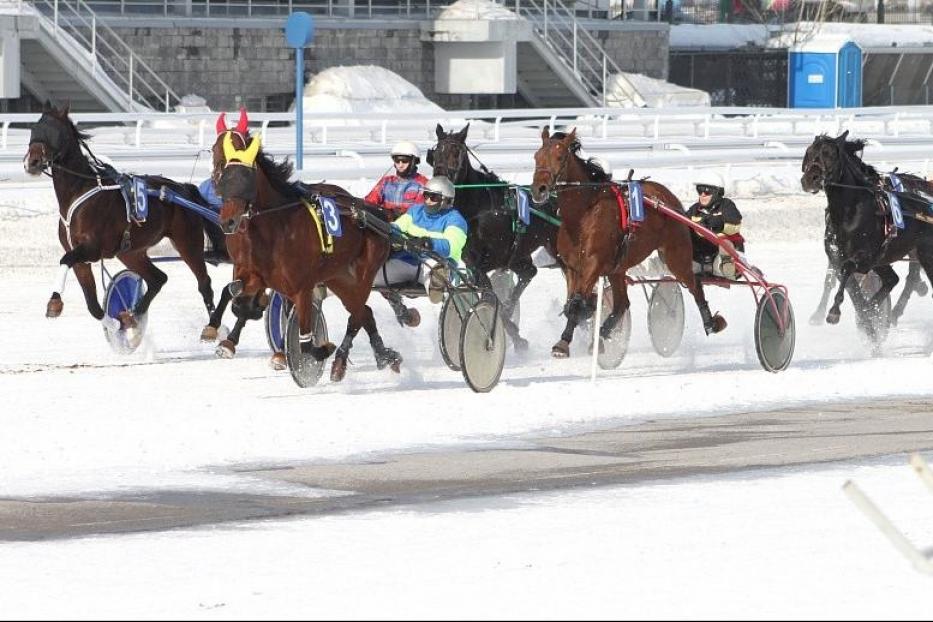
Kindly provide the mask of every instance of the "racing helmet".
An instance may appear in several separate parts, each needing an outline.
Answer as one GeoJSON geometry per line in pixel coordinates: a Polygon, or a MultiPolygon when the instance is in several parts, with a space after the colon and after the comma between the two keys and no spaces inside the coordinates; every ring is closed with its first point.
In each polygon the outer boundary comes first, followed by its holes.
{"type": "Polygon", "coordinates": [[[445,176],[435,176],[427,183],[422,192],[422,194],[425,199],[424,205],[427,211],[433,213],[452,207],[455,196],[455,188],[453,183],[445,176]],[[433,203],[427,200],[428,195],[439,196],[440,200],[433,203]]]}
{"type": "Polygon", "coordinates": [[[722,177],[719,173],[712,171],[706,171],[696,178],[694,185],[699,194],[706,190],[715,198],[719,198],[725,195],[725,183],[722,177]]]}
{"type": "Polygon", "coordinates": [[[394,157],[397,156],[407,156],[413,158],[413,163],[416,164],[420,163],[420,151],[414,143],[410,141],[400,141],[394,145],[390,152],[390,156],[394,157]]]}

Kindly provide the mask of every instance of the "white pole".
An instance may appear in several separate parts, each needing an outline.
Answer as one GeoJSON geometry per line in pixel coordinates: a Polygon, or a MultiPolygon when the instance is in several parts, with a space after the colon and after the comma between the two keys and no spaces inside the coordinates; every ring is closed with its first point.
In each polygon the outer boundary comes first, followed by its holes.
{"type": "Polygon", "coordinates": [[[591,382],[595,384],[598,365],[599,346],[600,336],[601,313],[603,302],[603,292],[604,286],[602,276],[597,280],[597,296],[596,309],[593,318],[593,343],[591,367],[591,382]]]}

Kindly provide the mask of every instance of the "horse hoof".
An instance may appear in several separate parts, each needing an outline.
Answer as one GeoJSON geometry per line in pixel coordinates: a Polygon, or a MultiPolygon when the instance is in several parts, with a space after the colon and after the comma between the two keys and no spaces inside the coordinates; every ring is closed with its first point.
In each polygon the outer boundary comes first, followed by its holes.
{"type": "Polygon", "coordinates": [[[377,369],[381,370],[390,367],[394,372],[399,373],[400,371],[400,366],[402,362],[402,358],[399,353],[389,348],[387,348],[376,357],[376,361],[377,369]]]}
{"type": "Polygon", "coordinates": [[[341,358],[336,358],[333,363],[330,377],[332,382],[339,382],[345,378],[347,364],[345,359],[341,358]]]}
{"type": "Polygon", "coordinates": [[[231,359],[235,357],[236,347],[234,343],[228,339],[224,339],[215,349],[215,353],[218,358],[231,359]]]}
{"type": "Polygon", "coordinates": [[[841,314],[840,312],[829,312],[826,317],[826,322],[829,324],[834,325],[838,324],[840,320],[841,314]]]}
{"type": "Polygon", "coordinates": [[[707,335],[719,333],[726,328],[727,324],[726,320],[718,313],[710,319],[709,323],[704,326],[707,335]]]}
{"type": "Polygon", "coordinates": [[[812,326],[819,326],[824,323],[824,319],[821,313],[814,313],[809,319],[809,324],[812,326]]]}
{"type": "Polygon", "coordinates": [[[421,322],[421,318],[420,314],[417,309],[408,309],[405,316],[404,325],[413,328],[419,326],[421,322]]]}
{"type": "Polygon", "coordinates": [[[118,314],[118,318],[120,322],[122,329],[127,330],[134,329],[138,327],[138,323],[135,317],[131,312],[127,311],[123,311],[118,314]]]}
{"type": "Polygon", "coordinates": [[[203,342],[213,342],[217,340],[218,336],[218,328],[208,325],[202,331],[199,339],[203,342]]]}
{"type": "Polygon", "coordinates": [[[561,340],[556,344],[552,348],[552,357],[557,358],[569,358],[569,343],[565,341],[561,340]]]}
{"type": "Polygon", "coordinates": [[[47,305],[46,316],[48,318],[56,318],[60,316],[62,312],[63,308],[63,301],[59,298],[53,298],[48,301],[47,305]]]}
{"type": "Polygon", "coordinates": [[[281,352],[276,352],[271,356],[269,363],[271,368],[276,371],[282,371],[287,369],[287,364],[285,354],[281,352]]]}
{"type": "Polygon", "coordinates": [[[926,284],[921,282],[915,288],[915,292],[920,296],[925,296],[929,292],[928,288],[926,284]]]}
{"type": "Polygon", "coordinates": [[[524,352],[528,351],[529,347],[529,343],[526,339],[519,337],[514,338],[514,348],[516,352],[524,352]]]}

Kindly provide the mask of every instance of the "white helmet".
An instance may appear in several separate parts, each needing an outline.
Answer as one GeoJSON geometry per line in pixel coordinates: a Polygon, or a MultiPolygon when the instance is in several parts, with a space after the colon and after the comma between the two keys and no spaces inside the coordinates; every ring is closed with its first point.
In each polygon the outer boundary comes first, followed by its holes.
{"type": "Polygon", "coordinates": [[[455,185],[445,176],[435,176],[425,185],[423,193],[435,193],[440,194],[443,198],[436,210],[445,209],[452,205],[455,195],[455,185]]]}
{"type": "Polygon", "coordinates": [[[698,187],[702,186],[706,186],[718,189],[718,195],[721,196],[725,193],[725,183],[722,176],[718,173],[714,171],[704,171],[698,176],[694,182],[694,186],[698,187]]]}
{"type": "Polygon", "coordinates": [[[408,156],[414,158],[415,162],[420,162],[420,152],[417,146],[412,141],[400,141],[394,145],[390,153],[390,156],[408,156]]]}

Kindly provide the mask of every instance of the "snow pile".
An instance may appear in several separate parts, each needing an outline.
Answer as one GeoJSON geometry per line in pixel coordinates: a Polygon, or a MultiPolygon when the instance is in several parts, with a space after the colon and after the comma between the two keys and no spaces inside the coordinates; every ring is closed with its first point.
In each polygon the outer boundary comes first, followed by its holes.
{"type": "Polygon", "coordinates": [[[437,19],[442,20],[471,20],[475,19],[490,20],[516,20],[521,18],[506,8],[488,0],[458,0],[440,12],[437,19]]]}
{"type": "Polygon", "coordinates": [[[709,94],[702,90],[684,87],[640,74],[624,72],[612,75],[607,86],[607,105],[614,107],[634,107],[630,93],[634,90],[646,103],[647,107],[686,107],[709,106],[711,101],[709,94]]]}
{"type": "MultiPolygon", "coordinates": [[[[443,111],[441,107],[428,100],[416,86],[390,70],[372,65],[330,67],[315,75],[305,87],[303,105],[305,114],[336,113],[389,113],[394,112],[417,113],[433,113],[443,111]]],[[[359,124],[358,121],[346,119],[346,124],[359,124]]]]}

